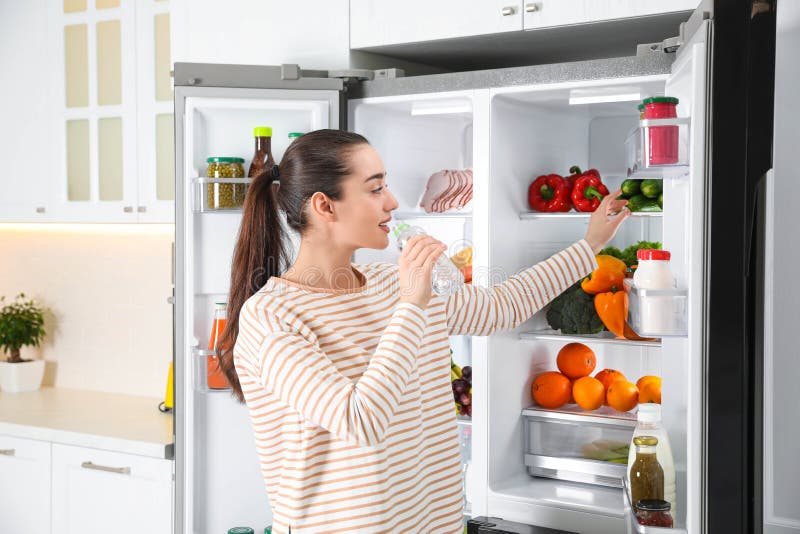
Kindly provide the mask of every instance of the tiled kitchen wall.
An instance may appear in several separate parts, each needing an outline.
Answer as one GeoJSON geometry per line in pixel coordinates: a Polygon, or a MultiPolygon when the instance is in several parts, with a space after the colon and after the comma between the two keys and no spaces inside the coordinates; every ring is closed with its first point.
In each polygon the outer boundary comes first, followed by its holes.
{"type": "Polygon", "coordinates": [[[163,398],[172,350],[172,307],[166,300],[171,294],[171,245],[173,241],[173,225],[41,225],[0,225],[0,294],[10,298],[21,292],[36,298],[50,310],[46,322],[47,337],[40,348],[23,348],[22,355],[27,358],[43,358],[48,362],[45,385],[163,398]]]}

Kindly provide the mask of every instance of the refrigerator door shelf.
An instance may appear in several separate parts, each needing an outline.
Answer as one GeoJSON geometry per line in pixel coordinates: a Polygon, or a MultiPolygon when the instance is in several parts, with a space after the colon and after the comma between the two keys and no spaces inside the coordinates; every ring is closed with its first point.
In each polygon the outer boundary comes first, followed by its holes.
{"type": "Polygon", "coordinates": [[[596,334],[573,335],[563,334],[556,330],[548,329],[537,330],[524,332],[519,333],[519,339],[525,341],[534,341],[543,340],[556,341],[561,343],[574,342],[578,342],[586,344],[607,344],[627,346],[631,346],[652,347],[657,348],[661,347],[661,341],[633,340],[623,339],[616,337],[613,333],[606,331],[596,334]]]}
{"type": "Polygon", "coordinates": [[[686,337],[688,332],[687,319],[687,307],[688,291],[684,289],[639,289],[626,280],[626,285],[629,289],[629,303],[630,323],[633,329],[641,336],[672,337],[686,337]]]}
{"type": "Polygon", "coordinates": [[[619,412],[608,407],[603,407],[590,413],[585,412],[576,405],[567,405],[559,410],[549,410],[532,407],[522,411],[525,444],[524,461],[529,475],[613,487],[621,487],[621,478],[625,475],[626,465],[609,461],[613,459],[627,460],[628,447],[636,422],[634,413],[619,412]]]}
{"type": "Polygon", "coordinates": [[[680,534],[687,534],[687,529],[678,527],[662,527],[646,526],[639,524],[633,511],[630,501],[630,491],[628,487],[627,480],[623,478],[623,492],[624,510],[626,521],[627,534],[680,534]]]}
{"type": "Polygon", "coordinates": [[[252,179],[248,178],[208,178],[198,177],[192,179],[193,197],[192,208],[195,213],[241,212],[245,195],[252,179]]]}
{"type": "Polygon", "coordinates": [[[689,175],[690,118],[686,117],[666,119],[648,119],[639,121],[639,126],[632,130],[625,141],[628,164],[628,177],[636,178],[678,179],[689,175]]]}
{"type": "Polygon", "coordinates": [[[211,394],[226,393],[230,395],[230,388],[210,388],[208,385],[208,358],[216,355],[215,351],[196,348],[192,348],[192,354],[194,365],[194,389],[200,393],[211,394]]]}

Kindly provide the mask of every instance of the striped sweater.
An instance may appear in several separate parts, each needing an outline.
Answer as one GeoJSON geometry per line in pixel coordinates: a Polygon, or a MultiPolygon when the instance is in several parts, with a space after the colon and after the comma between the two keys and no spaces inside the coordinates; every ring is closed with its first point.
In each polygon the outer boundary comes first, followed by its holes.
{"type": "Polygon", "coordinates": [[[273,512],[273,530],[276,534],[345,533],[462,533],[463,497],[456,417],[450,381],[449,335],[486,335],[516,327],[597,265],[589,245],[584,240],[490,288],[467,285],[447,299],[434,295],[425,309],[400,301],[398,266],[384,262],[353,266],[364,285],[352,290],[321,290],[274,277],[246,302],[240,313],[239,334],[234,349],[234,359],[254,431],[264,481],[273,512]]]}

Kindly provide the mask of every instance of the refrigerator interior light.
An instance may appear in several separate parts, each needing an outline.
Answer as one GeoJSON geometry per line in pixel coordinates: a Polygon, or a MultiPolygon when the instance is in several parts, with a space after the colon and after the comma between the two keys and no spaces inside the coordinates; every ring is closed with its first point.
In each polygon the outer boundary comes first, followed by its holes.
{"type": "Polygon", "coordinates": [[[614,88],[574,89],[570,91],[569,98],[569,105],[575,105],[616,102],[637,101],[642,99],[640,91],[634,88],[624,87],[618,87],[614,88]]]}
{"type": "Polygon", "coordinates": [[[447,114],[472,113],[472,108],[471,103],[460,100],[440,100],[438,101],[416,101],[412,103],[411,111],[411,115],[415,116],[422,115],[438,115],[447,114]]]}

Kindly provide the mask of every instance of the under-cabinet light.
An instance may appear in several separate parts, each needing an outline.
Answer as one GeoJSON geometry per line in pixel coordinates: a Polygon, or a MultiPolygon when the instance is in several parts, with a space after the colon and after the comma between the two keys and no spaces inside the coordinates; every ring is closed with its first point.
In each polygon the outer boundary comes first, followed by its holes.
{"type": "Polygon", "coordinates": [[[470,103],[447,101],[443,102],[412,102],[411,115],[436,115],[445,114],[468,113],[472,112],[472,107],[470,103]]]}
{"type": "Polygon", "coordinates": [[[601,103],[636,101],[642,100],[640,92],[610,93],[606,94],[602,93],[586,94],[582,94],[576,91],[571,91],[569,99],[569,105],[575,105],[601,103]]]}

